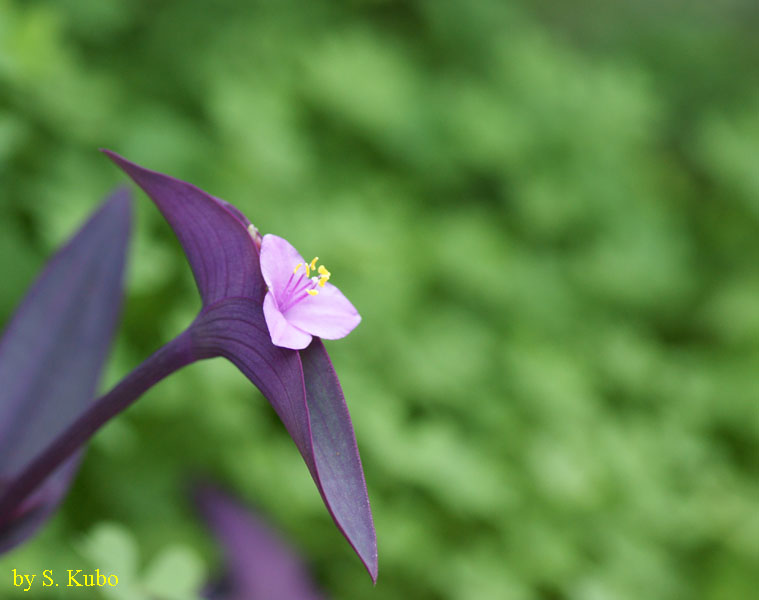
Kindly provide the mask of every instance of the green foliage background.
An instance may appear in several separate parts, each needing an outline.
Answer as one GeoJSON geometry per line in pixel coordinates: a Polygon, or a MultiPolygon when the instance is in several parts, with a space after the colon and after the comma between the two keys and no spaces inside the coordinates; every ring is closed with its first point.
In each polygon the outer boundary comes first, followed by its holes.
{"type": "MultiPolygon", "coordinates": [[[[186,179],[239,206],[261,230],[285,235],[306,255],[318,254],[365,318],[353,335],[328,345],[352,410],[379,536],[380,578],[376,589],[332,524],[294,446],[262,397],[226,362],[195,364],[157,387],[95,437],[74,488],[59,514],[33,542],[0,559],[0,597],[25,597],[11,589],[9,570],[76,569],[105,562],[180,586],[216,569],[220,555],[187,502],[186,481],[193,472],[210,473],[263,512],[305,553],[323,587],[335,598],[573,600],[750,599],[759,587],[759,15],[754,1],[516,2],[493,0],[214,1],[0,0],[0,324],[5,322],[44,260],[123,177],[96,149],[105,146],[152,168],[186,179]]],[[[124,317],[105,388],[191,321],[200,302],[175,237],[141,194],[124,317]]]]}

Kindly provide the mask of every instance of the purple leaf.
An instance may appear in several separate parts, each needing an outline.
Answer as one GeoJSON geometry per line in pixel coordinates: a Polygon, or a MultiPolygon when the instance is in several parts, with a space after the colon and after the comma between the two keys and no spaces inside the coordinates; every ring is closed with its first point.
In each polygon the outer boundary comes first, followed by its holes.
{"type": "Polygon", "coordinates": [[[338,527],[361,558],[375,581],[377,576],[377,542],[362,465],[350,416],[339,381],[323,343],[316,337],[309,347],[299,352],[303,369],[317,474],[315,478],[326,504],[338,527]]]}
{"type": "Polygon", "coordinates": [[[176,233],[188,256],[204,301],[204,308],[190,328],[194,355],[198,358],[224,357],[231,361],[259,388],[278,414],[302,455],[335,523],[356,551],[375,581],[377,574],[376,538],[364,478],[352,425],[337,377],[320,340],[316,338],[303,353],[275,346],[272,342],[264,315],[263,300],[267,290],[262,278],[257,239],[248,229],[250,223],[238,210],[191,185],[140,167],[108,151],[108,156],[140,185],[157,205],[176,233]]]}
{"type": "MultiPolygon", "coordinates": [[[[122,297],[125,256],[130,231],[131,211],[129,191],[123,189],[116,192],[70,241],[54,256],[22,302],[7,328],[0,344],[0,483],[0,492],[6,489],[24,470],[33,459],[85,410],[93,400],[99,378],[117,322],[122,297]]],[[[40,485],[0,513],[0,551],[7,550],[30,536],[54,509],[65,494],[78,465],[78,456],[74,455],[61,465],[40,485]]]]}
{"type": "Polygon", "coordinates": [[[351,421],[337,377],[321,340],[315,339],[308,348],[300,353],[277,347],[271,343],[261,309],[251,301],[241,298],[230,298],[204,310],[191,328],[195,352],[202,357],[223,356],[235,364],[261,391],[269,400],[299,449],[335,523],[358,554],[375,580],[377,572],[376,540],[364,477],[351,421]]]}
{"type": "Polygon", "coordinates": [[[243,296],[262,300],[265,290],[260,270],[257,250],[247,229],[249,222],[244,221],[240,211],[226,203],[209,195],[188,183],[141,167],[106,149],[105,154],[139,185],[154,202],[177,236],[191,265],[205,307],[226,297],[243,296]]]}
{"type": "Polygon", "coordinates": [[[264,395],[270,402],[290,434],[312,473],[314,472],[314,463],[302,368],[298,353],[274,346],[271,342],[260,306],[245,298],[229,298],[204,309],[191,327],[193,346],[198,357],[205,358],[224,357],[231,361],[264,395]]]}
{"type": "Polygon", "coordinates": [[[291,547],[272,529],[263,521],[237,502],[213,487],[203,486],[196,491],[196,501],[210,528],[216,536],[225,556],[226,568],[223,581],[223,590],[211,595],[216,600],[317,600],[322,597],[317,591],[307,569],[291,547]]]}

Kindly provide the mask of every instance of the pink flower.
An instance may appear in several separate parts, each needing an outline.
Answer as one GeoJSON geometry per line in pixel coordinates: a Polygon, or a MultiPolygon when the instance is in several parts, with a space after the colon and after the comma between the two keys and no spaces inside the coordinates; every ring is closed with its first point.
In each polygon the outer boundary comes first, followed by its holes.
{"type": "Polygon", "coordinates": [[[319,258],[314,258],[310,263],[305,261],[295,248],[286,240],[276,235],[268,234],[262,238],[260,260],[261,272],[268,289],[263,304],[263,311],[272,341],[276,346],[297,350],[306,348],[314,336],[326,339],[338,339],[346,336],[362,321],[359,313],[338,288],[329,282],[331,274],[324,266],[315,267],[319,258]],[[318,274],[311,276],[312,271],[318,274]]]}

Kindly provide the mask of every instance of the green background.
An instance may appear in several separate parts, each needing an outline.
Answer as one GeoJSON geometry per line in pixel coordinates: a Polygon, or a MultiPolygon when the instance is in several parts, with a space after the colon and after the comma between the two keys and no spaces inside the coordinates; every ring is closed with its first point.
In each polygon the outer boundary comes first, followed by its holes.
{"type": "MultiPolygon", "coordinates": [[[[364,318],[349,338],[328,345],[351,407],[377,526],[381,572],[376,589],[332,523],[295,448],[264,398],[229,364],[219,360],[193,365],[155,388],[96,436],[66,504],[36,539],[0,559],[0,597],[28,597],[12,590],[10,572],[115,565],[125,599],[161,586],[180,598],[219,563],[218,550],[187,502],[186,481],[195,472],[208,472],[261,511],[304,553],[322,587],[334,598],[567,600],[752,599],[759,588],[759,40],[759,11],[754,1],[513,2],[489,0],[217,1],[0,0],[0,323],[5,323],[43,262],[124,176],[96,150],[106,146],[143,165],[183,178],[239,206],[262,231],[284,235],[307,256],[318,255],[364,318]]],[[[200,305],[192,278],[177,242],[150,202],[139,193],[125,312],[104,389],[188,325],[200,305]]]]}

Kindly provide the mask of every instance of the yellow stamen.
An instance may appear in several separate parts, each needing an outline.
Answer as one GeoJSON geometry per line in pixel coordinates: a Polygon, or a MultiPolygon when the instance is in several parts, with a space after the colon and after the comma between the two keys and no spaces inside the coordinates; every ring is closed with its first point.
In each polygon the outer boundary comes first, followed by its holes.
{"type": "Polygon", "coordinates": [[[320,276],[318,283],[320,287],[324,287],[325,283],[330,279],[331,274],[323,265],[319,267],[318,272],[320,276]]]}
{"type": "Polygon", "coordinates": [[[307,264],[306,267],[307,276],[310,276],[310,271],[316,269],[316,262],[318,261],[318,257],[314,257],[310,264],[307,264]]]}
{"type": "MultiPolygon", "coordinates": [[[[319,272],[319,278],[313,277],[312,281],[320,287],[324,287],[326,283],[330,278],[331,274],[323,265],[319,266],[317,270],[316,264],[319,258],[315,256],[311,262],[305,264],[306,276],[309,277],[312,270],[319,272]]],[[[319,292],[315,289],[311,289],[306,292],[311,296],[316,296],[319,292]]],[[[299,263],[294,270],[295,275],[303,264],[303,263],[299,263]]]]}

